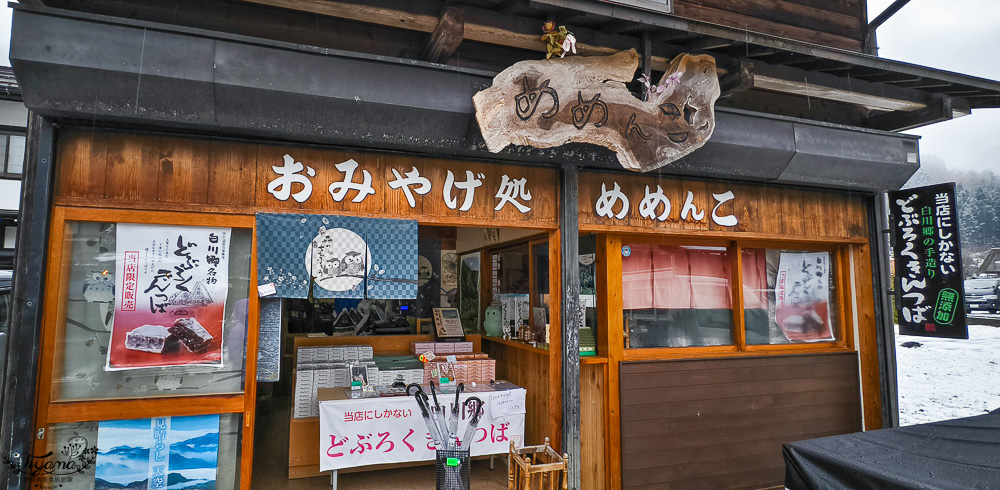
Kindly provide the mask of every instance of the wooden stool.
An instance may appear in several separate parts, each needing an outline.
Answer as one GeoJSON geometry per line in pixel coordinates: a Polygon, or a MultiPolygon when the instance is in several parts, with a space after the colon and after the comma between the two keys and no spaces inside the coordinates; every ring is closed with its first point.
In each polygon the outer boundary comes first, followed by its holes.
{"type": "Polygon", "coordinates": [[[508,467],[508,490],[567,490],[567,466],[568,454],[560,455],[551,448],[549,438],[545,437],[543,446],[526,446],[517,450],[511,440],[508,467]]]}

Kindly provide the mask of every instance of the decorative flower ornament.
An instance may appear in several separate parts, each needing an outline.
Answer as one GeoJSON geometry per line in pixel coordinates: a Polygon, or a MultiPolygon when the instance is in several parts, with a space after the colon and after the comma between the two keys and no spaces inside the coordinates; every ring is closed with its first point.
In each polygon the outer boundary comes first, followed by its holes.
{"type": "Polygon", "coordinates": [[[558,26],[558,30],[553,22],[549,21],[543,24],[543,36],[541,36],[541,40],[546,43],[546,51],[547,49],[546,59],[550,59],[552,56],[557,55],[562,58],[569,52],[576,54],[576,39],[572,32],[568,31],[564,26],[558,26]]]}
{"type": "MultiPolygon", "coordinates": [[[[562,48],[563,52],[560,56],[561,58],[564,57],[567,52],[572,51],[573,55],[577,53],[576,46],[576,40],[575,36],[571,33],[567,33],[565,38],[562,44],[562,48]]],[[[564,27],[560,29],[564,29],[564,27]]]]}

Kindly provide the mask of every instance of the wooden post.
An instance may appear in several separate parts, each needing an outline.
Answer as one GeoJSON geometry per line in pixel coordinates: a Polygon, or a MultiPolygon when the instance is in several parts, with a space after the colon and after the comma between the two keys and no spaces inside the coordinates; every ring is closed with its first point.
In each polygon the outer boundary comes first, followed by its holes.
{"type": "Polygon", "coordinates": [[[427,61],[438,63],[444,63],[456,52],[464,37],[464,13],[462,9],[457,7],[446,7],[440,17],[438,23],[422,53],[422,57],[427,61]]]}
{"type": "MultiPolygon", "coordinates": [[[[29,115],[26,161],[20,205],[20,226],[17,233],[12,297],[11,324],[8,333],[8,348],[5,368],[0,367],[0,374],[6,381],[1,395],[0,454],[11,458],[11,463],[27,465],[31,454],[43,454],[32,450],[35,423],[44,427],[45,420],[35,420],[33,406],[35,400],[39,361],[41,322],[44,307],[46,263],[51,220],[53,185],[55,171],[54,158],[55,133],[52,121],[33,113],[29,115]]],[[[30,489],[30,474],[18,471],[10,471],[0,478],[0,486],[17,489],[30,489]]]]}
{"type": "Polygon", "coordinates": [[[575,490],[580,488],[580,391],[579,324],[579,266],[578,188],[578,170],[575,165],[567,164],[561,169],[560,204],[560,222],[562,286],[561,317],[562,343],[562,451],[572,456],[568,463],[567,476],[569,488],[575,490]]]}

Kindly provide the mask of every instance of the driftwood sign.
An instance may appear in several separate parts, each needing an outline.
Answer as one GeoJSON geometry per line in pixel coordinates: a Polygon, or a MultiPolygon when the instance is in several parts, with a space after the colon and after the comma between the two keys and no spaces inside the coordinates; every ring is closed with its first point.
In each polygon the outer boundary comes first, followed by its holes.
{"type": "Polygon", "coordinates": [[[720,93],[714,57],[704,55],[680,55],[673,60],[661,80],[650,92],[649,100],[643,101],[633,96],[625,86],[635,75],[639,63],[635,49],[604,57],[577,57],[516,63],[496,76],[492,87],[474,95],[477,120],[489,150],[497,153],[510,144],[549,148],[573,142],[593,143],[615,151],[622,166],[630,170],[647,171],[662,167],[698,149],[709,139],[715,127],[714,104],[720,93]]]}

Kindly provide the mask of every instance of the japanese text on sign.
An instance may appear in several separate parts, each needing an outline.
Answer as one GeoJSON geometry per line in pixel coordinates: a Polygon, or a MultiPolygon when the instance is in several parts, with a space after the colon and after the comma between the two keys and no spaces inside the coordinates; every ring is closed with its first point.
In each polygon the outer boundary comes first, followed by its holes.
{"type": "Polygon", "coordinates": [[[954,202],[954,184],[939,185],[896,192],[889,195],[894,227],[896,272],[898,281],[897,306],[900,316],[900,333],[967,337],[963,310],[961,262],[954,202]],[[943,327],[947,332],[938,332],[943,327]]]}
{"type": "MultiPolygon", "coordinates": [[[[410,397],[377,398],[323,401],[319,403],[320,421],[320,471],[376,464],[434,460],[434,444],[415,401],[410,397]]],[[[508,451],[512,440],[518,448],[523,445],[524,425],[525,416],[523,410],[513,410],[502,416],[493,410],[492,397],[500,395],[509,401],[523,400],[526,392],[522,389],[500,392],[462,393],[457,434],[463,438],[473,415],[463,401],[473,394],[484,401],[479,425],[472,434],[471,441],[462,441],[462,445],[471,444],[471,455],[501,454],[508,451]]],[[[442,405],[450,418],[450,400],[442,405]]]]}
{"type": "MultiPolygon", "coordinates": [[[[447,208],[465,212],[472,208],[478,188],[482,186],[485,175],[466,170],[464,176],[456,176],[451,170],[447,171],[444,183],[435,183],[423,175],[417,167],[411,165],[409,170],[402,168],[391,168],[392,179],[386,183],[389,189],[402,193],[411,209],[417,205],[414,195],[428,195],[440,184],[440,195],[447,208]]],[[[306,202],[311,196],[313,188],[312,178],[317,176],[316,169],[297,161],[289,154],[283,156],[283,165],[270,167],[277,176],[267,184],[267,191],[278,200],[285,201],[291,198],[300,203],[306,202]]],[[[369,196],[377,194],[371,173],[364,169],[359,170],[358,162],[352,159],[334,165],[338,179],[328,185],[330,197],[338,203],[350,197],[350,202],[361,203],[369,196]]],[[[499,211],[509,206],[524,214],[531,211],[532,196],[527,178],[515,178],[504,173],[494,196],[496,200],[494,210],[499,211]]]]}
{"type": "MultiPolygon", "coordinates": [[[[596,198],[594,209],[598,216],[620,220],[624,219],[630,212],[631,204],[626,194],[616,180],[609,189],[606,183],[602,183],[600,195],[596,198]]],[[[654,193],[647,184],[644,189],[644,196],[638,204],[639,213],[641,217],[664,222],[669,218],[672,208],[671,200],[665,195],[661,186],[657,185],[654,193]]],[[[712,222],[720,226],[732,227],[738,225],[738,218],[734,215],[719,216],[719,209],[725,203],[733,200],[735,196],[731,190],[726,192],[712,195],[716,203],[710,215],[712,222]]],[[[694,201],[695,194],[687,190],[684,202],[679,213],[679,220],[698,222],[704,221],[706,216],[706,210],[698,208],[694,201]]]]}

